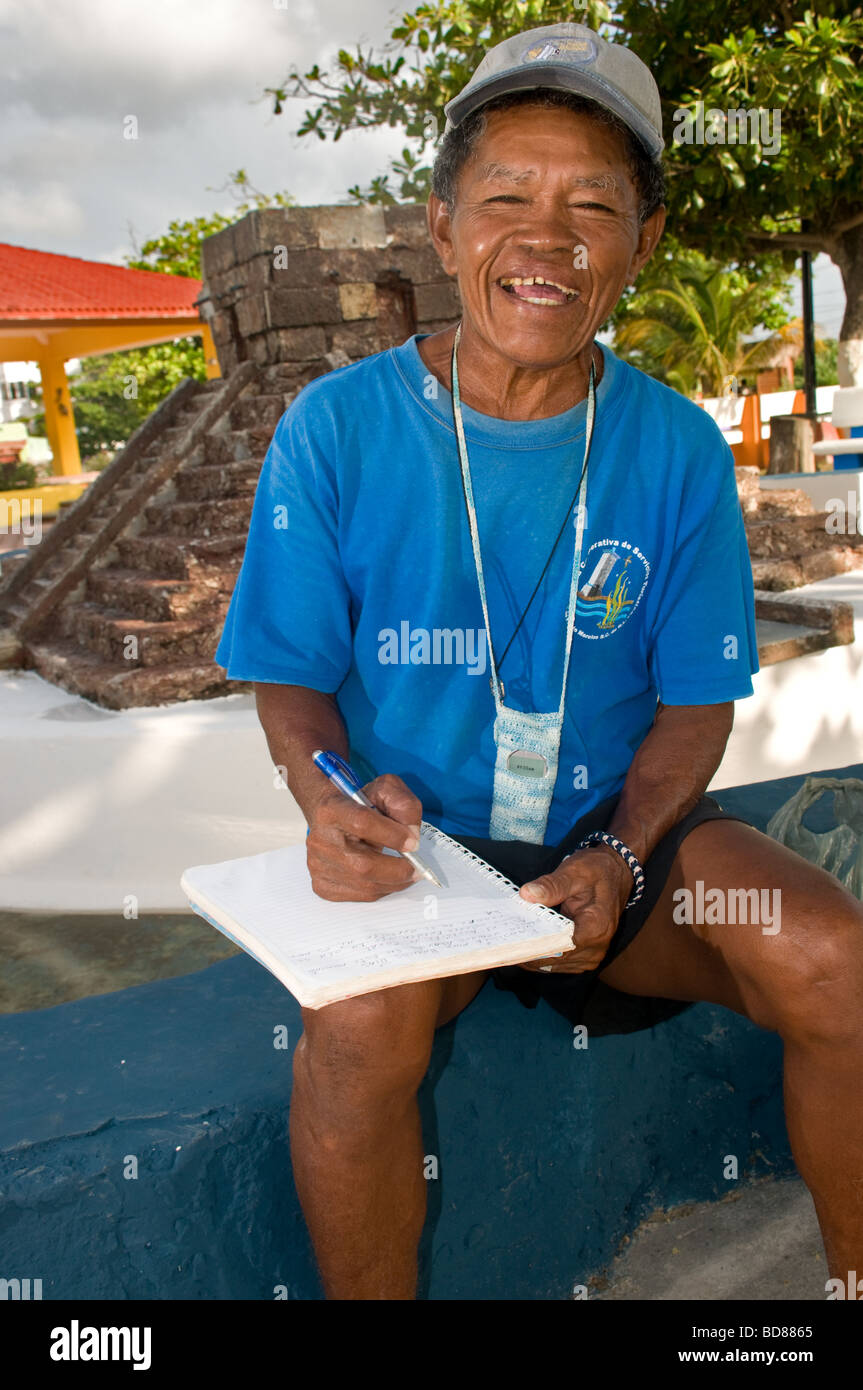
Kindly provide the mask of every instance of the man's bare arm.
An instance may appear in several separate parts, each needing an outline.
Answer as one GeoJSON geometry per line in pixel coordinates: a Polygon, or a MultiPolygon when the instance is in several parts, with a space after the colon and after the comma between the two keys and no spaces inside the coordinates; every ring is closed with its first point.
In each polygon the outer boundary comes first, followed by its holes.
{"type": "Polygon", "coordinates": [[[255,683],[257,711],[275,767],[285,769],[283,777],[309,824],[316,805],[327,792],[329,784],[311,760],[316,749],[331,749],[348,758],[348,735],[334,695],[300,686],[255,683]]]}
{"type": "Polygon", "coordinates": [[[334,695],[301,686],[255,683],[257,710],[275,767],[284,769],[283,777],[311,828],[305,845],[313,889],[320,897],[341,901],[373,901],[408,885],[419,875],[405,858],[382,854],[382,848],[416,850],[423,806],[399,777],[388,775],[378,777],[364,788],[376,811],[356,804],[332,786],[311,760],[315,749],[332,750],[347,758],[350,741],[334,695]]]}
{"type": "Polygon", "coordinates": [[[638,749],[628,772],[617,808],[608,830],[629,847],[642,864],[667,832],[698,803],[719,766],[733,726],[734,703],[713,705],[673,706],[659,705],[653,726],[638,749]]]}

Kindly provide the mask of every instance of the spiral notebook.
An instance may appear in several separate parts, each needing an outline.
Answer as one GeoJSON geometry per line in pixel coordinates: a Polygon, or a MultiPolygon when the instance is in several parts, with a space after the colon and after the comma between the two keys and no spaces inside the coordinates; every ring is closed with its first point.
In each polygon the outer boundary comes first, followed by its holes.
{"type": "Polygon", "coordinates": [[[314,1008],[383,988],[558,955],[572,947],[572,920],[550,908],[523,900],[510,880],[436,827],[422,823],[419,853],[446,886],[441,889],[423,879],[376,902],[332,902],[314,894],[307,866],[305,844],[185,870],[180,883],[193,909],[275,975],[303,1006],[314,1008]]]}

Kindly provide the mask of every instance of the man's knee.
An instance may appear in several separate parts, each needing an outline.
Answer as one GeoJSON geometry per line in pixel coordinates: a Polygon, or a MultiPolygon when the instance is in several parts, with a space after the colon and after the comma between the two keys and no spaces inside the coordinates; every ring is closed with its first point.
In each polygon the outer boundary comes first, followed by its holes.
{"type": "Polygon", "coordinates": [[[762,944],[756,1006],[749,1014],[758,1022],[781,1033],[787,1042],[819,1042],[840,1045],[863,1037],[863,907],[840,890],[821,903],[789,904],[789,923],[762,944]]]}
{"type": "Polygon", "coordinates": [[[331,1004],[319,1010],[303,1010],[304,1032],[294,1052],[294,1078],[319,1105],[347,1110],[368,1108],[409,1097],[416,1092],[428,1067],[441,995],[441,981],[429,981],[376,992],[331,1004]]]}

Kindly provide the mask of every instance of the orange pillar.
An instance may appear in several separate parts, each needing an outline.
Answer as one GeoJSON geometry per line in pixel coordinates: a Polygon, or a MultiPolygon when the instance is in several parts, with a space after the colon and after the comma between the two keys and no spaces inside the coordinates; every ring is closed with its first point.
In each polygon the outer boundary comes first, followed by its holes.
{"type": "Polygon", "coordinates": [[[743,411],[739,428],[742,434],[742,442],[734,448],[737,466],[762,467],[761,419],[759,398],[757,393],[743,397],[743,411]]]}
{"type": "Polygon", "coordinates": [[[52,461],[53,473],[60,475],[70,475],[81,473],[81,463],[71,399],[69,392],[64,359],[55,357],[40,360],[39,365],[41,377],[46,430],[53,457],[52,461]]]}
{"type": "Polygon", "coordinates": [[[204,323],[201,330],[202,347],[205,357],[207,379],[219,378],[221,374],[215,345],[209,325],[204,323]]]}

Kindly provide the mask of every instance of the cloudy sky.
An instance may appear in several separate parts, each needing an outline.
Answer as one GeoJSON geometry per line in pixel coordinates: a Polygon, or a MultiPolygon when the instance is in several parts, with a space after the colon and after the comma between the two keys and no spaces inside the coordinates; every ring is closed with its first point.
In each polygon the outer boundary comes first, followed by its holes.
{"type": "MultiPolygon", "coordinates": [[[[394,18],[413,7],[410,0],[97,0],[0,0],[0,241],[120,264],[134,245],[166,230],[169,221],[231,210],[233,203],[225,187],[229,173],[242,167],[261,192],[289,191],[302,205],[345,201],[347,187],[382,173],[403,142],[397,130],[354,132],[335,144],[295,136],[306,102],[294,100],[276,118],[263,88],[279,85],[291,67],[325,66],[338,48],[382,43],[394,18]],[[137,118],[138,139],[123,138],[127,117],[137,118]]],[[[816,273],[816,319],[835,335],[845,301],[837,271],[822,257],[816,273]]]]}

